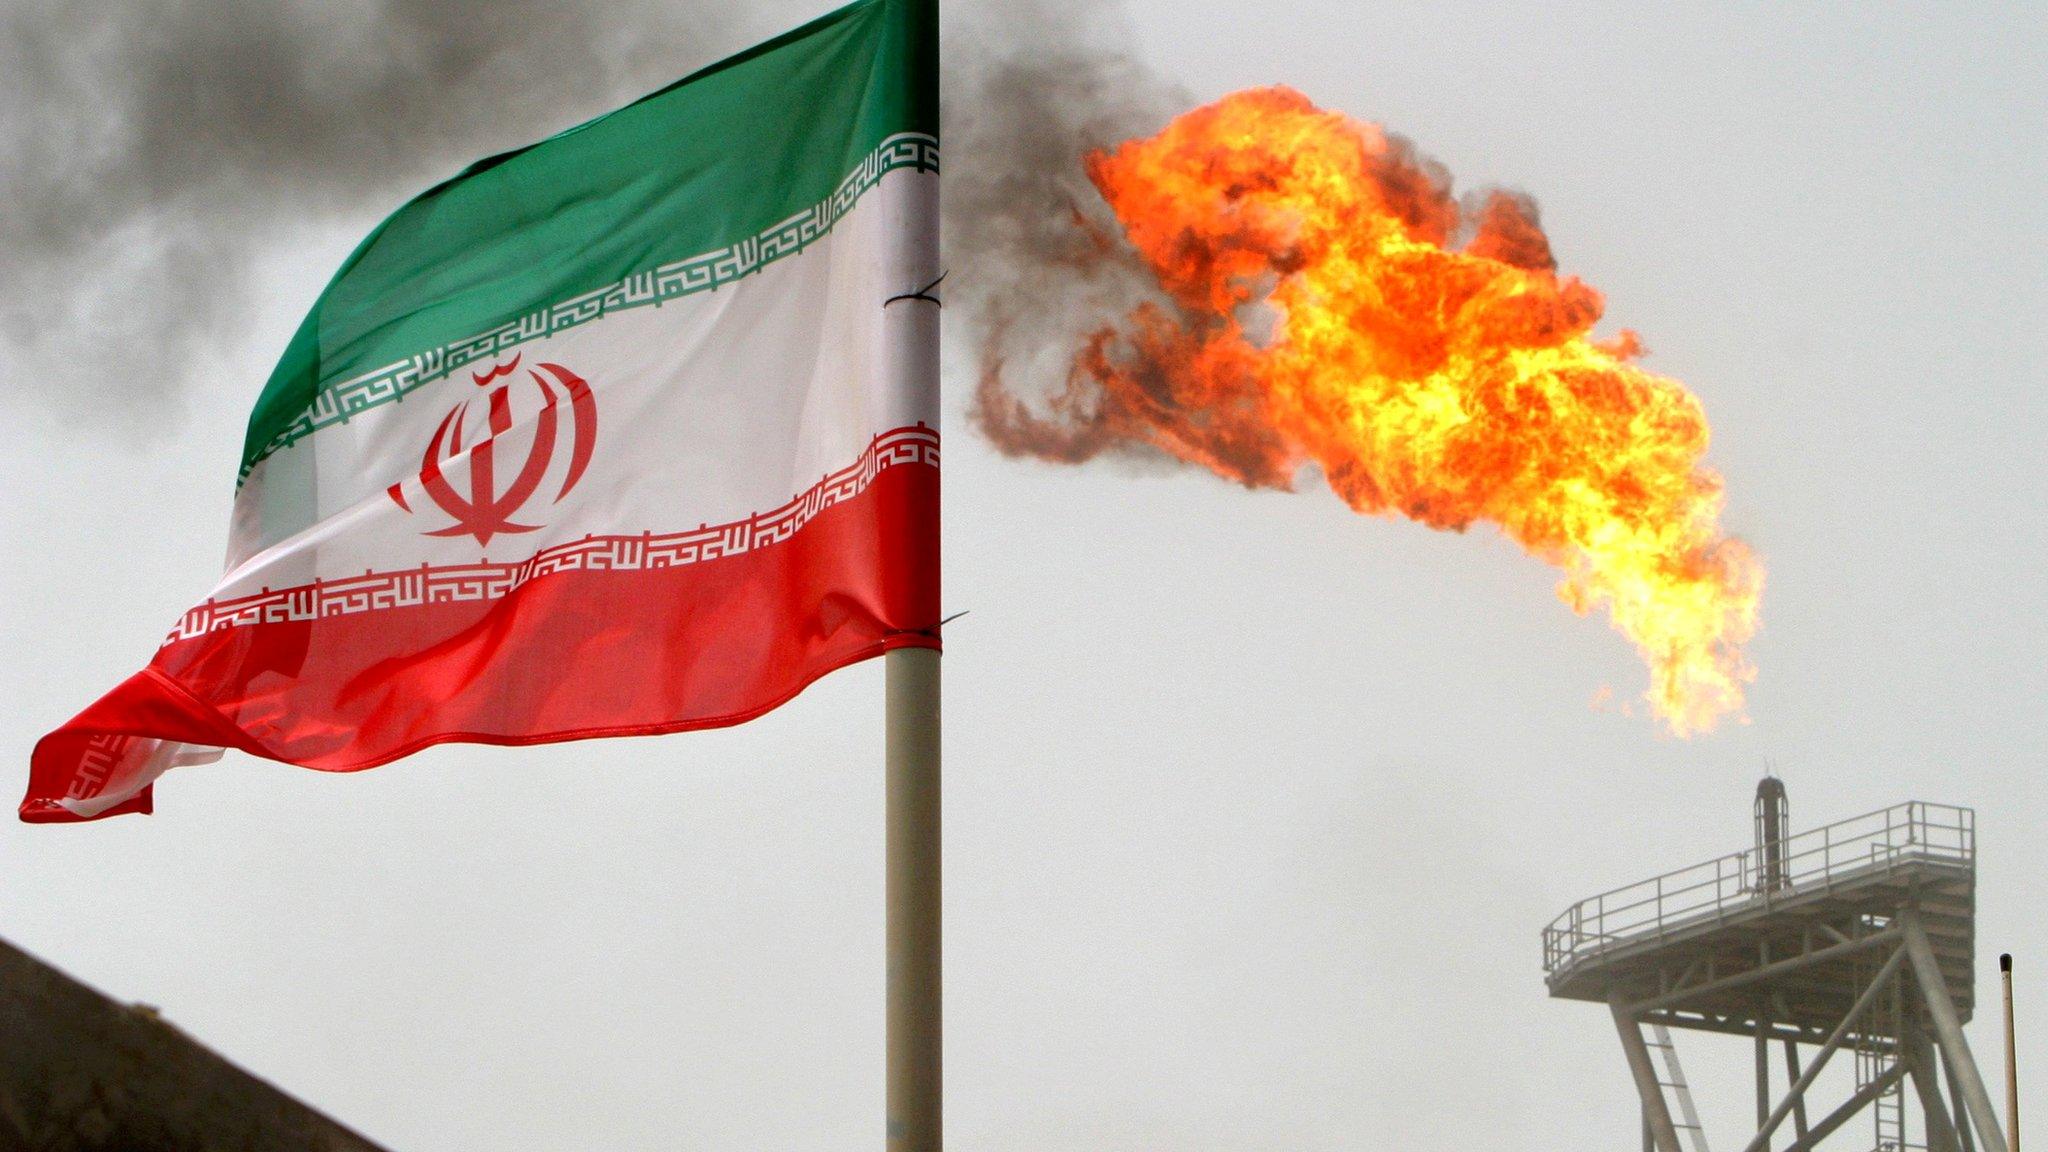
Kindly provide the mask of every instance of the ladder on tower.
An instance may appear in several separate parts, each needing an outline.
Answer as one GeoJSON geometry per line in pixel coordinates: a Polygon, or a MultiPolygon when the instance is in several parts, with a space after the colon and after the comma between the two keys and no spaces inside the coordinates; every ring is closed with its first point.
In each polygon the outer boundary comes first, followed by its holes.
{"type": "MultiPolygon", "coordinates": [[[[1895,978],[1870,1006],[1869,1016],[1857,1032],[1854,1047],[1857,1090],[1891,1075],[1900,1056],[1898,1037],[1904,1036],[1907,1012],[1904,980],[1895,978]]],[[[1905,1078],[1893,1076],[1888,1086],[1872,1102],[1875,1132],[1874,1152],[1925,1152],[1926,1144],[1909,1141],[1906,1127],[1905,1078]]],[[[1875,960],[1861,959],[1856,967],[1870,972],[1864,979],[1875,978],[1875,960]]]]}
{"type": "MultiPolygon", "coordinates": [[[[1905,1126],[1905,1108],[1903,1094],[1903,1079],[1895,1079],[1872,1103],[1875,1126],[1875,1152],[1913,1152],[1925,1146],[1908,1143],[1905,1126]]],[[[1888,1073],[1897,1056],[1893,1053],[1864,1050],[1859,1048],[1857,1052],[1857,1086],[1859,1090],[1888,1073]]]]}
{"type": "Polygon", "coordinates": [[[1674,1118],[1674,1127],[1689,1144],[1694,1152],[1710,1152],[1702,1126],[1670,1033],[1664,1024],[1652,1022],[1651,1036],[1646,1045],[1661,1058],[1665,1074],[1658,1081],[1660,1090],[1675,1096],[1678,1106],[1678,1116],[1674,1118]]]}

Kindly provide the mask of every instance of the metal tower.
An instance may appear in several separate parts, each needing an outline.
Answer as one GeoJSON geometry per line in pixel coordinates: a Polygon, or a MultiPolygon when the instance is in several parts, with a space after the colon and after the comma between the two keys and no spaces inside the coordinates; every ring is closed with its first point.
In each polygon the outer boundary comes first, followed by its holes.
{"type": "MultiPolygon", "coordinates": [[[[1667,1030],[1684,1029],[1749,1037],[1755,1052],[1757,1130],[1744,1152],[1808,1152],[1868,1107],[1875,1113],[1875,1152],[2004,1152],[2006,1141],[1961,1027],[1974,1010],[1974,813],[1968,809],[1914,801],[1792,836],[1781,782],[1768,778],[1758,788],[1754,847],[1581,901],[1551,923],[1543,932],[1544,963],[1551,996],[1609,1005],[1641,1100],[1645,1152],[1705,1152],[1705,1142],[1667,1030]],[[1846,1049],[1855,1061],[1855,1089],[1841,1105],[1823,1113],[1808,1093],[1828,1062],[1846,1049]],[[1907,1083],[1918,1106],[1925,1143],[1907,1143],[1907,1083]],[[1772,1090],[1772,1046],[1781,1047],[1787,1088],[1781,1097],[1772,1090]]],[[[1860,1147],[1844,1138],[1829,1148],[1860,1147]]]]}

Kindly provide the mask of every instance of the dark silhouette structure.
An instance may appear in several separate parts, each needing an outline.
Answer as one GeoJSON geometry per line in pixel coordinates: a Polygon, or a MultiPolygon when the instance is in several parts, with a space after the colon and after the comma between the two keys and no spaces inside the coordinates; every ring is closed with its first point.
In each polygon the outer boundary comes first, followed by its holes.
{"type": "Polygon", "coordinates": [[[286,1149],[314,1152],[383,1152],[373,1143],[208,1050],[146,1006],[120,1004],[10,945],[0,941],[0,1149],[39,1152],[233,1152],[286,1149]]]}

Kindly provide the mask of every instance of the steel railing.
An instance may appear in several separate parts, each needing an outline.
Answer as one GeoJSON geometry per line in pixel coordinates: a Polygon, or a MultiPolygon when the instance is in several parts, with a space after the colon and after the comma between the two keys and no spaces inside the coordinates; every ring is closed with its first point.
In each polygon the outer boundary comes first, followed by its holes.
{"type": "Polygon", "coordinates": [[[1852,879],[1861,882],[1910,863],[1935,862],[1973,865],[1975,846],[1974,812],[1968,808],[1911,801],[1793,836],[1775,845],[1775,859],[1769,860],[1758,846],[1582,900],[1543,929],[1545,973],[1550,974],[1623,945],[1631,945],[1789,899],[1827,891],[1852,879]]]}

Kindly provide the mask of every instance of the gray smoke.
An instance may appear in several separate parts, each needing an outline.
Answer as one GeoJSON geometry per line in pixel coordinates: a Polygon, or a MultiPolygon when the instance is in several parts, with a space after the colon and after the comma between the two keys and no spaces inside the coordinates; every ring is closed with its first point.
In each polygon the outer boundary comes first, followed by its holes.
{"type": "MultiPolygon", "coordinates": [[[[978,10],[949,32],[945,116],[947,303],[955,337],[947,344],[953,377],[979,380],[971,416],[1001,449],[1060,459],[1072,451],[1099,452],[1103,446],[1034,442],[1034,432],[1055,427],[1020,414],[1020,394],[1046,398],[1051,405],[1088,405],[1092,390],[1070,376],[1076,350],[1110,318],[1125,316],[1137,301],[1157,296],[1157,286],[1122,241],[1120,228],[1086,175],[1082,161],[1089,152],[1153,133],[1192,102],[1186,93],[1133,58],[1118,6],[1107,0],[1019,0],[978,10]]],[[[1114,448],[1139,459],[1158,460],[1157,455],[1120,444],[1114,448]]]]}
{"type": "MultiPolygon", "coordinates": [[[[252,261],[261,252],[340,215],[377,216],[472,159],[532,141],[675,78],[736,46],[718,6],[658,0],[141,0],[8,0],[0,19],[0,363],[7,396],[45,399],[69,415],[108,414],[142,428],[163,418],[162,399],[176,400],[181,380],[207,378],[206,366],[247,308],[252,261]]],[[[236,380],[230,386],[254,395],[255,382],[236,380]]]]}
{"type": "MultiPolygon", "coordinates": [[[[250,306],[252,268],[260,255],[341,218],[366,224],[468,161],[566,128],[820,9],[796,0],[736,18],[729,7],[704,0],[64,0],[0,0],[0,328],[0,396],[48,403],[61,414],[141,431],[159,427],[190,381],[253,396],[257,382],[209,372],[250,306]]],[[[1091,318],[1121,314],[1135,288],[1114,263],[1091,258],[1117,231],[1080,167],[1086,151],[1156,130],[1185,100],[1133,59],[1113,0],[1011,0],[946,7],[947,298],[955,345],[980,367],[987,349],[1042,360],[1054,374],[1091,318]]]]}

